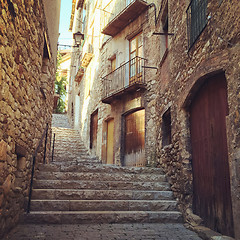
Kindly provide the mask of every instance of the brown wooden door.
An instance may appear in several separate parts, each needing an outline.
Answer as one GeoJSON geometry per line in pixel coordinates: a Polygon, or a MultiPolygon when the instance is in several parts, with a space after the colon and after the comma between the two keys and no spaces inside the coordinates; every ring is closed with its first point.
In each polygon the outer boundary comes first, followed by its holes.
{"type": "Polygon", "coordinates": [[[145,164],[145,110],[143,109],[130,114],[128,114],[125,118],[125,146],[124,161],[124,165],[127,166],[144,166],[145,164]]]}
{"type": "Polygon", "coordinates": [[[98,111],[96,111],[91,115],[90,132],[90,147],[91,149],[95,149],[96,151],[97,143],[97,138],[98,122],[98,111]]]}
{"type": "Polygon", "coordinates": [[[193,188],[194,192],[193,199],[193,209],[195,213],[203,218],[207,226],[226,235],[234,236],[233,225],[232,210],[230,184],[230,180],[227,143],[226,128],[226,115],[228,115],[227,92],[227,87],[224,74],[220,74],[209,79],[201,88],[195,97],[191,105],[190,110],[191,137],[193,160],[192,159],[193,170],[193,188]]]}
{"type": "Polygon", "coordinates": [[[114,151],[114,120],[112,119],[107,122],[107,164],[113,164],[114,162],[114,153],[113,155],[114,151]]]}

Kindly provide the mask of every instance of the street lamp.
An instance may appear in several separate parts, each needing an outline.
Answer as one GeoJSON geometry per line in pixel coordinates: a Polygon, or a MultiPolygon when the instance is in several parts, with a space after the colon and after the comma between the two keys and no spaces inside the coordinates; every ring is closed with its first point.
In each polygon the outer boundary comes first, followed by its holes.
{"type": "Polygon", "coordinates": [[[73,38],[75,42],[75,45],[71,45],[59,44],[60,43],[56,44],[61,47],[68,47],[77,48],[75,47],[80,48],[78,47],[82,44],[81,43],[84,39],[84,34],[79,31],[73,34],[73,38]]]}
{"type": "Polygon", "coordinates": [[[75,43],[78,47],[81,43],[83,39],[84,41],[84,34],[79,31],[73,34],[73,38],[75,41],[75,43]]]}

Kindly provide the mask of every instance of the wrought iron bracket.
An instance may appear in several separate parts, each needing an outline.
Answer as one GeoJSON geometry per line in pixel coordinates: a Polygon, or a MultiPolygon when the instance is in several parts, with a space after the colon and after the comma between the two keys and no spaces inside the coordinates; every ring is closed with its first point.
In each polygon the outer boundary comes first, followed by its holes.
{"type": "Polygon", "coordinates": [[[161,32],[153,32],[152,35],[164,35],[173,36],[174,34],[175,33],[161,32]]]}
{"type": "Polygon", "coordinates": [[[156,67],[146,66],[142,66],[142,68],[153,69],[158,70],[158,68],[156,67]]]}

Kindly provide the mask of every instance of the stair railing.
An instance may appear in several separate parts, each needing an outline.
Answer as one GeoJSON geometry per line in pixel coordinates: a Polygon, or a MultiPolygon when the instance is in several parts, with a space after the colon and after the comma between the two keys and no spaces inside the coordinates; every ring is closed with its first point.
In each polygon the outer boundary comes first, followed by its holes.
{"type": "Polygon", "coordinates": [[[31,201],[32,193],[33,181],[35,166],[36,161],[36,157],[42,144],[44,138],[45,136],[44,153],[44,157],[43,162],[45,165],[46,161],[46,150],[47,140],[49,124],[47,123],[46,127],[37,146],[36,150],[34,152],[32,157],[33,159],[32,168],[31,177],[29,193],[27,209],[27,213],[31,212],[30,211],[31,201]]]}
{"type": "Polygon", "coordinates": [[[52,150],[52,154],[51,159],[52,157],[52,163],[54,158],[54,153],[55,141],[56,133],[54,133],[53,136],[53,141],[52,150]]]}

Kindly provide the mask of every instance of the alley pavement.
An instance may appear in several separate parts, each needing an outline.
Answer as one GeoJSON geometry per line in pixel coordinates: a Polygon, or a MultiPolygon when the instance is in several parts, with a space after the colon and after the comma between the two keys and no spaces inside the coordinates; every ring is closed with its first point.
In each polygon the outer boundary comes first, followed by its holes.
{"type": "MultiPolygon", "coordinates": [[[[101,224],[98,223],[98,218],[90,218],[91,214],[90,210],[93,209],[101,214],[109,208],[111,209],[114,200],[102,199],[94,200],[98,206],[92,206],[88,200],[83,200],[81,204],[87,203],[87,205],[78,205],[73,207],[79,211],[83,208],[89,211],[85,217],[80,215],[80,212],[75,213],[78,217],[72,219],[68,218],[68,211],[64,218],[64,211],[66,211],[66,200],[71,202],[76,196],[67,193],[61,201],[62,194],[58,194],[58,199],[53,199],[48,189],[49,194],[41,194],[47,187],[53,188],[53,183],[58,187],[64,188],[64,184],[70,185],[67,179],[59,180],[58,178],[63,175],[65,170],[69,171],[66,175],[70,175],[70,168],[77,172],[80,168],[83,171],[93,171],[93,176],[106,171],[111,176],[117,177],[118,170],[122,173],[123,169],[112,166],[103,166],[95,159],[90,158],[84,154],[83,146],[75,139],[79,137],[71,130],[67,120],[67,115],[54,114],[52,123],[53,129],[61,143],[69,147],[62,152],[63,145],[57,144],[60,149],[56,148],[54,165],[46,166],[40,166],[38,170],[38,174],[42,174],[45,180],[39,180],[35,182],[36,186],[45,188],[43,190],[38,189],[39,194],[36,194],[32,204],[33,214],[25,216],[27,221],[23,221],[10,232],[3,240],[32,240],[36,239],[43,240],[131,240],[193,240],[200,240],[196,233],[189,230],[178,220],[179,216],[177,212],[173,212],[175,205],[170,205],[164,208],[171,210],[169,214],[163,218],[163,222],[143,222],[145,218],[142,215],[145,211],[141,209],[139,221],[138,214],[124,222],[127,215],[119,216],[117,212],[114,212],[110,220],[101,218],[101,224]],[[47,180],[46,176],[59,176],[54,180],[47,180]],[[77,158],[79,152],[83,152],[81,156],[77,158]],[[48,172],[42,172],[44,168],[48,172]],[[67,158],[70,162],[66,163],[67,158]],[[56,172],[60,170],[64,172],[56,172]],[[50,171],[53,175],[49,175],[50,171]],[[177,214],[177,219],[174,214],[177,214]],[[58,219],[61,215],[61,220],[58,219]],[[35,211],[42,210],[39,212],[35,211]]],[[[101,191],[103,182],[95,181],[97,182],[88,181],[86,187],[84,184],[85,180],[81,182],[81,191],[89,192],[88,188],[92,185],[97,189],[94,196],[98,196],[101,191]]],[[[118,180],[117,184],[118,188],[119,193],[130,184],[130,182],[122,184],[118,180]]],[[[118,200],[115,205],[126,211],[125,206],[128,201],[132,203],[140,201],[125,199],[122,206],[117,205],[118,200]]],[[[128,169],[128,173],[125,172],[125,177],[130,177],[132,171],[150,171],[147,169],[137,169],[139,170],[128,169]]],[[[72,181],[71,188],[79,188],[78,182],[72,181]]],[[[111,182],[107,179],[108,187],[115,186],[115,181],[111,182]]],[[[74,202],[80,201],[80,194],[74,202]]],[[[145,200],[144,206],[146,209],[148,201],[145,200]]],[[[140,183],[134,183],[138,188],[140,183]]],[[[147,190],[154,186],[148,186],[147,190]]],[[[140,203],[136,207],[138,211],[140,203]]],[[[73,171],[74,177],[77,174],[73,171]]],[[[157,186],[157,182],[152,184],[157,186]]],[[[76,194],[76,189],[72,191],[76,194]]],[[[176,204],[171,200],[171,204],[176,204]]],[[[138,172],[137,176],[142,175],[138,172]]],[[[165,183],[164,188],[168,186],[165,183]]],[[[147,213],[152,217],[151,213],[147,213]]]]}
{"type": "Polygon", "coordinates": [[[200,240],[197,234],[185,228],[183,224],[177,224],[141,223],[128,224],[81,224],[61,225],[47,224],[49,225],[33,224],[19,225],[3,240],[36,240],[34,239],[43,240],[200,240]]]}

